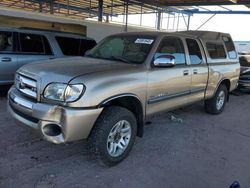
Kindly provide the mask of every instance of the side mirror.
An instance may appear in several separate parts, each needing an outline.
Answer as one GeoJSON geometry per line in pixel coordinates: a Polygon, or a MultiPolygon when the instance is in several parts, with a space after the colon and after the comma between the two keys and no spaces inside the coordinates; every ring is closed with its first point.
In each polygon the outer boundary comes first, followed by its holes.
{"type": "Polygon", "coordinates": [[[163,55],[158,57],[154,60],[154,62],[153,63],[155,67],[174,67],[175,65],[175,57],[171,55],[163,55]]]}

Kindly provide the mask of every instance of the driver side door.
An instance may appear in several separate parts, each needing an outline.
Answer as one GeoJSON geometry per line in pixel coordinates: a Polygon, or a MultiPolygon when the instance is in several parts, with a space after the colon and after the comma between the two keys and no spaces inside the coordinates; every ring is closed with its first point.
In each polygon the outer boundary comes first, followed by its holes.
{"type": "Polygon", "coordinates": [[[185,51],[182,39],[178,37],[171,36],[163,38],[155,54],[154,59],[156,59],[162,55],[169,55],[174,57],[175,61],[175,67],[155,67],[153,64],[148,73],[148,82],[147,103],[146,112],[149,116],[162,111],[174,109],[184,105],[188,103],[188,96],[190,95],[191,87],[191,78],[190,69],[186,62],[186,58],[185,51]]]}

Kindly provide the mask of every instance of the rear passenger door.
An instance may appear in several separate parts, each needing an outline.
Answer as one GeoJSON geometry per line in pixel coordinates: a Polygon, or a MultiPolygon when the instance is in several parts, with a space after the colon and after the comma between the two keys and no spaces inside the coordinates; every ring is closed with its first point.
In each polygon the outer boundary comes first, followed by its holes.
{"type": "Polygon", "coordinates": [[[15,52],[14,53],[15,44],[14,46],[15,41],[13,32],[4,31],[0,31],[0,84],[7,84],[12,83],[14,79],[14,75],[17,69],[17,56],[15,52]]]}
{"type": "Polygon", "coordinates": [[[188,50],[188,59],[190,66],[192,84],[191,85],[191,93],[189,101],[192,102],[204,99],[204,96],[207,85],[208,77],[208,67],[205,60],[205,55],[203,51],[202,52],[202,47],[198,40],[189,38],[186,38],[186,42],[188,50]]]}
{"type": "Polygon", "coordinates": [[[50,59],[54,57],[51,47],[46,37],[42,35],[27,33],[18,33],[18,37],[19,41],[18,46],[18,67],[20,67],[28,63],[34,63],[41,60],[45,60],[50,59]]]}

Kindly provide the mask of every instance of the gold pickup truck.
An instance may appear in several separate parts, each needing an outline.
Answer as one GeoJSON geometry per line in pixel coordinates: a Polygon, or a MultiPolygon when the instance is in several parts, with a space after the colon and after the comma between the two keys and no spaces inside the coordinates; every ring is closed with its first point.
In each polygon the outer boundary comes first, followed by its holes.
{"type": "Polygon", "coordinates": [[[144,121],[154,114],[174,109],[200,101],[204,101],[206,112],[213,114],[218,114],[222,112],[229,97],[228,93],[236,88],[239,77],[240,67],[237,55],[230,34],[204,31],[187,31],[172,33],[150,32],[123,33],[110,36],[101,41],[97,46],[87,53],[86,57],[79,57],[50,60],[43,62],[24,66],[17,71],[14,85],[10,90],[8,96],[8,103],[9,111],[13,117],[25,125],[36,129],[44,139],[54,143],[64,143],[83,139],[87,139],[90,150],[107,165],[115,165],[126,157],[134,144],[136,136],[143,136],[144,121]]]}

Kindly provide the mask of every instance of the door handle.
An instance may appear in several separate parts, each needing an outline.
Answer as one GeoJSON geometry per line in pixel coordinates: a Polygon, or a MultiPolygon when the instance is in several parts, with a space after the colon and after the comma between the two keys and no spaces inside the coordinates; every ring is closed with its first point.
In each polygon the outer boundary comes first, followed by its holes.
{"type": "Polygon", "coordinates": [[[193,72],[193,74],[198,74],[198,70],[196,69],[194,69],[193,72]]]}
{"type": "Polygon", "coordinates": [[[10,62],[12,59],[9,57],[4,57],[0,60],[3,62],[10,62]]]}
{"type": "Polygon", "coordinates": [[[188,70],[184,70],[183,73],[184,76],[189,75],[189,71],[188,70]]]}

